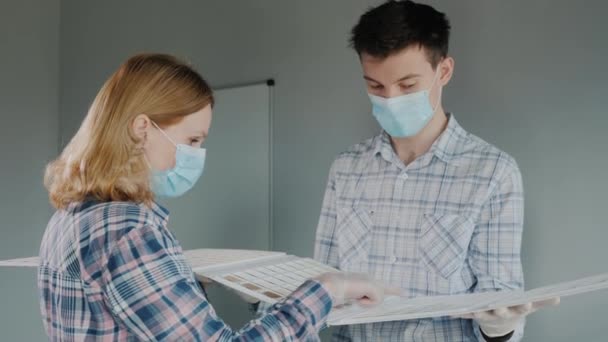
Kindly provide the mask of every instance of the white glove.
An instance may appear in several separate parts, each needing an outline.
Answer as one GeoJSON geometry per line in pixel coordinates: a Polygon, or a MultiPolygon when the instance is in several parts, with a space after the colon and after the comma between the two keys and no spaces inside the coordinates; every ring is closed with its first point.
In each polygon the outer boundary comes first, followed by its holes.
{"type": "Polygon", "coordinates": [[[497,337],[506,335],[515,330],[523,319],[528,315],[544,307],[558,305],[560,301],[559,297],[556,298],[515,306],[480,312],[462,315],[454,316],[455,318],[470,319],[474,319],[479,325],[484,334],[489,337],[497,337]]]}
{"type": "Polygon", "coordinates": [[[401,290],[392,288],[387,288],[373,280],[365,274],[351,273],[345,273],[332,272],[325,273],[315,278],[315,280],[319,281],[330,294],[334,307],[348,303],[355,302],[362,306],[371,306],[376,305],[382,302],[385,295],[400,295],[401,290]]]}

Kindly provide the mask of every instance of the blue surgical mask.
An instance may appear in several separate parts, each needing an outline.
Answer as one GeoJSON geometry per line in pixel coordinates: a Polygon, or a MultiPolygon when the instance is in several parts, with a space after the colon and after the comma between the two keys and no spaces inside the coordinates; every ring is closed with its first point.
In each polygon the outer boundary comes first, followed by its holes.
{"type": "Polygon", "coordinates": [[[385,98],[368,94],[372,104],[372,113],[382,127],[390,136],[400,138],[413,136],[419,133],[429,122],[433,116],[439,104],[439,98],[434,108],[431,106],[429,94],[436,80],[439,73],[438,67],[433,82],[429,89],[405,95],[389,98],[385,98]]]}
{"type": "Polygon", "coordinates": [[[153,123],[168,140],[176,147],[175,166],[171,169],[162,171],[152,170],[151,184],[151,188],[155,195],[161,197],[176,197],[180,196],[191,189],[197,181],[203,172],[206,158],[206,149],[202,148],[198,148],[183,144],[177,144],[161,129],[154,123],[153,123]]]}

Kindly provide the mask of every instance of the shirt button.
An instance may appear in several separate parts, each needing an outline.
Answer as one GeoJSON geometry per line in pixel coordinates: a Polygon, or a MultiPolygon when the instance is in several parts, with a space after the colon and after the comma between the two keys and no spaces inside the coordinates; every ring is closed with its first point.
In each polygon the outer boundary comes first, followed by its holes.
{"type": "Polygon", "coordinates": [[[393,255],[391,258],[391,263],[396,263],[397,261],[397,257],[393,255]]]}

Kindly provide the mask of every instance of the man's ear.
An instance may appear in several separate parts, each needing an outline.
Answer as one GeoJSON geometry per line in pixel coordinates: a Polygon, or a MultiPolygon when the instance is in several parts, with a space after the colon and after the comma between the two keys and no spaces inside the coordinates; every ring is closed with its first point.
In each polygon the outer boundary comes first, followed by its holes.
{"type": "Polygon", "coordinates": [[[455,62],[453,58],[448,56],[444,60],[439,63],[438,68],[440,68],[440,73],[439,77],[440,83],[443,86],[447,85],[451,79],[453,75],[455,62]]]}

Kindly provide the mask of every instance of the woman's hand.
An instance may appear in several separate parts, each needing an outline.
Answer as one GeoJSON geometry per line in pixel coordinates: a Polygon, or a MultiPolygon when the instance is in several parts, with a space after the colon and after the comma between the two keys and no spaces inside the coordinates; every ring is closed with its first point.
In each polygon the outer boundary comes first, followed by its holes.
{"type": "Polygon", "coordinates": [[[363,306],[372,306],[381,303],[386,295],[400,295],[401,291],[398,289],[387,288],[381,284],[373,280],[366,275],[357,273],[343,273],[333,272],[326,273],[314,278],[322,284],[329,293],[332,299],[334,307],[342,305],[346,303],[355,302],[363,306]]]}

